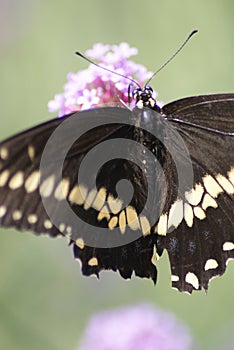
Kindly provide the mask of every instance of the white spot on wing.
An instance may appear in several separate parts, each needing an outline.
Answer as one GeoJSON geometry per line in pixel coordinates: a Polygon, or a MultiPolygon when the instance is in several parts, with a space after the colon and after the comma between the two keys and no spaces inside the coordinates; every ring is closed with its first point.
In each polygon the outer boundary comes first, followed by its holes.
{"type": "Polygon", "coordinates": [[[188,227],[192,227],[193,225],[193,218],[194,216],[192,208],[188,203],[184,203],[184,218],[186,223],[188,227]]]}
{"type": "Polygon", "coordinates": [[[229,251],[234,249],[234,243],[229,241],[228,241],[224,243],[223,246],[223,251],[229,251]]]}
{"type": "Polygon", "coordinates": [[[31,145],[29,145],[28,148],[28,155],[31,161],[33,161],[35,157],[35,150],[33,146],[31,145]]]}
{"type": "Polygon", "coordinates": [[[68,198],[70,202],[78,205],[82,205],[85,201],[85,199],[87,195],[87,188],[85,187],[86,186],[80,185],[81,186],[75,185],[71,191],[68,198]]]}
{"type": "Polygon", "coordinates": [[[16,172],[10,180],[9,183],[9,188],[13,190],[15,190],[19,188],[23,185],[24,179],[24,175],[22,171],[17,171],[19,172],[16,172]]]}
{"type": "Polygon", "coordinates": [[[177,228],[180,223],[182,222],[183,218],[183,201],[181,200],[177,200],[177,201],[173,203],[170,209],[168,217],[168,228],[169,230],[171,226],[172,227],[177,228]]]}
{"type": "Polygon", "coordinates": [[[213,259],[208,259],[205,264],[204,269],[206,271],[212,269],[216,269],[218,267],[218,263],[217,260],[213,259]]]}
{"type": "Polygon", "coordinates": [[[84,249],[85,245],[84,240],[82,238],[78,238],[75,242],[75,243],[80,249],[84,249]]]}
{"type": "Polygon", "coordinates": [[[66,229],[67,235],[70,236],[72,232],[72,227],[71,226],[67,226],[66,229]]]}
{"type": "Polygon", "coordinates": [[[204,192],[204,189],[202,185],[200,184],[196,184],[194,188],[189,191],[185,192],[185,197],[188,202],[192,205],[194,206],[199,204],[201,200],[202,196],[204,192]]]}
{"type": "Polygon", "coordinates": [[[121,233],[124,234],[126,229],[126,217],[125,212],[123,209],[119,215],[119,228],[121,233]]]}
{"type": "Polygon", "coordinates": [[[217,198],[218,195],[223,192],[223,190],[214,178],[210,175],[205,175],[207,176],[203,177],[203,182],[206,190],[213,198],[217,198]]]}
{"type": "Polygon", "coordinates": [[[146,217],[146,216],[141,215],[139,216],[140,220],[141,228],[143,236],[145,236],[149,234],[150,234],[151,228],[150,224],[147,218],[146,217]]]}
{"type": "Polygon", "coordinates": [[[44,227],[47,229],[51,229],[53,226],[50,220],[48,219],[47,218],[44,222],[44,227]]]}
{"type": "Polygon", "coordinates": [[[128,206],[126,209],[126,216],[129,227],[133,230],[136,230],[140,228],[138,217],[136,210],[132,206],[128,206]]]}
{"type": "Polygon", "coordinates": [[[93,202],[92,207],[98,211],[100,211],[104,204],[105,204],[106,196],[106,190],[103,186],[102,188],[100,188],[93,202]]]}
{"type": "Polygon", "coordinates": [[[224,176],[220,174],[219,173],[216,177],[217,180],[222,188],[229,194],[233,194],[234,192],[234,187],[230,181],[224,176]]]}
{"type": "Polygon", "coordinates": [[[153,254],[151,259],[151,263],[156,266],[157,261],[159,260],[159,256],[157,252],[156,246],[154,244],[153,250],[153,254]]]}
{"type": "Polygon", "coordinates": [[[6,183],[8,179],[10,174],[9,170],[4,170],[0,175],[0,187],[3,187],[6,183]]]}
{"type": "Polygon", "coordinates": [[[54,175],[50,175],[49,177],[44,180],[40,186],[40,192],[41,196],[45,197],[45,198],[50,196],[52,193],[54,188],[55,182],[55,177],[54,175]]]}
{"type": "Polygon", "coordinates": [[[36,214],[29,214],[27,219],[30,224],[35,224],[37,222],[38,218],[36,214]]]}
{"type": "Polygon", "coordinates": [[[160,217],[157,227],[157,233],[160,235],[166,236],[167,230],[167,214],[162,214],[160,217]]]}
{"type": "Polygon", "coordinates": [[[194,273],[190,272],[188,272],[185,277],[185,281],[190,284],[196,289],[200,288],[199,287],[199,281],[197,277],[194,273]]]}
{"type": "Polygon", "coordinates": [[[171,281],[174,282],[178,282],[179,280],[179,276],[175,275],[171,275],[171,281]]]}
{"type": "Polygon", "coordinates": [[[4,216],[5,215],[7,210],[6,206],[2,206],[4,205],[0,206],[0,218],[4,216]]]}
{"type": "Polygon", "coordinates": [[[24,185],[27,192],[27,193],[31,193],[37,189],[39,185],[40,177],[40,173],[37,169],[30,174],[26,180],[24,185]]]}
{"type": "Polygon", "coordinates": [[[97,218],[99,222],[100,221],[105,218],[108,220],[110,219],[110,216],[107,206],[104,206],[100,212],[99,213],[97,218]]]}
{"type": "Polygon", "coordinates": [[[195,215],[198,219],[202,220],[206,218],[206,215],[202,208],[198,207],[194,207],[193,209],[194,213],[194,217],[195,215]]]}
{"type": "Polygon", "coordinates": [[[19,210],[15,210],[14,212],[13,210],[12,217],[14,221],[16,221],[21,219],[22,217],[22,212],[19,210]]]}
{"type": "Polygon", "coordinates": [[[63,224],[62,222],[59,226],[59,229],[62,234],[65,230],[66,226],[64,223],[63,224]]]}
{"type": "Polygon", "coordinates": [[[88,194],[86,200],[85,198],[84,209],[86,210],[90,208],[94,199],[95,198],[97,193],[96,190],[97,189],[95,189],[91,190],[88,194]]]}
{"type": "Polygon", "coordinates": [[[55,189],[54,197],[59,201],[66,199],[67,195],[68,195],[69,187],[69,180],[65,178],[61,180],[57,186],[56,191],[55,189]]]}
{"type": "Polygon", "coordinates": [[[205,210],[209,207],[217,208],[218,206],[218,205],[214,198],[212,198],[209,194],[205,194],[205,195],[202,202],[202,206],[203,210],[205,210]]]}
{"type": "Polygon", "coordinates": [[[117,198],[115,198],[110,194],[107,201],[110,209],[113,214],[115,214],[119,213],[122,208],[123,202],[117,198]]]}
{"type": "Polygon", "coordinates": [[[91,257],[93,258],[89,259],[88,264],[90,266],[97,266],[98,265],[98,261],[96,257],[91,257]]]}
{"type": "Polygon", "coordinates": [[[4,147],[3,146],[0,150],[0,157],[4,160],[6,160],[8,158],[9,152],[8,154],[8,149],[4,147]]]}
{"type": "Polygon", "coordinates": [[[108,223],[108,227],[112,230],[113,229],[117,226],[118,221],[118,217],[117,216],[113,216],[115,217],[112,217],[108,223]]]}

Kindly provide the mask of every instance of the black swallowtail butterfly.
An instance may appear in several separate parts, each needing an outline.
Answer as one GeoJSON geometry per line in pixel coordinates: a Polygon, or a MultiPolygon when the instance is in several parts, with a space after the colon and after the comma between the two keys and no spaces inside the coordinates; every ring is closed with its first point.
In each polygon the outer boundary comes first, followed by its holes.
{"type": "Polygon", "coordinates": [[[110,107],[93,109],[54,119],[18,134],[0,143],[0,225],[6,227],[14,227],[20,230],[30,230],[38,234],[46,233],[52,237],[64,235],[70,239],[74,249],[74,256],[81,260],[83,275],[99,274],[102,269],[118,270],[123,278],[130,278],[134,271],[137,276],[150,278],[156,283],[157,275],[155,262],[166,249],[170,258],[172,286],[180,290],[190,292],[203,288],[207,290],[210,279],[224,273],[228,261],[234,258],[234,208],[233,204],[234,186],[234,94],[217,94],[184,98],[159,108],[152,96],[152,89],[148,86],[133,91],[137,106],[131,111],[126,108],[110,107]]]}

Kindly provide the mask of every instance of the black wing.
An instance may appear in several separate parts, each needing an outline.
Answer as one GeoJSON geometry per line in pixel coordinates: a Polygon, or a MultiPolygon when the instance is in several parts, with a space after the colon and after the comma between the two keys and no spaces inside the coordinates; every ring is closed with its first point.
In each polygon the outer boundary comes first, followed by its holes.
{"type": "MultiPolygon", "coordinates": [[[[164,237],[159,238],[158,246],[162,249],[167,249],[171,265],[172,279],[172,286],[182,291],[192,292],[193,289],[207,289],[209,281],[214,276],[222,275],[225,271],[228,261],[234,258],[234,138],[234,94],[219,94],[186,98],[171,103],[163,107],[163,113],[182,137],[189,151],[192,163],[194,175],[194,187],[192,191],[188,191],[183,200],[183,208],[181,214],[181,220],[177,221],[175,230],[164,237]]],[[[179,202],[173,206],[177,206],[177,215],[180,211],[179,202]]],[[[171,214],[169,210],[167,217],[171,214]]]]}
{"type": "MultiPolygon", "coordinates": [[[[41,165],[42,156],[45,147],[54,131],[66,121],[71,118],[78,118],[78,113],[64,117],[55,119],[32,128],[14,136],[0,143],[0,220],[2,226],[11,226],[20,229],[27,229],[32,230],[36,233],[47,233],[52,236],[62,234],[53,224],[52,227],[47,214],[43,206],[39,189],[39,184],[43,185],[43,180],[46,185],[44,191],[48,188],[47,192],[56,197],[56,189],[58,185],[56,176],[50,180],[49,178],[46,184],[46,178],[52,176],[53,165],[58,163],[61,159],[64,146],[74,134],[74,130],[68,126],[62,138],[54,145],[49,150],[48,158],[50,163],[44,165],[44,170],[41,165]]],[[[91,133],[89,138],[84,137],[79,140],[79,146],[76,142],[69,155],[65,160],[64,165],[65,171],[72,177],[76,176],[73,162],[75,158],[78,164],[84,154],[98,142],[112,134],[119,126],[113,124],[100,129],[96,128],[94,132],[91,133]]],[[[83,114],[79,119],[80,126],[88,121],[92,124],[93,119],[98,118],[98,112],[91,116],[87,113],[83,114]]],[[[72,188],[72,180],[69,179],[69,186],[65,186],[64,190],[70,192],[72,188]]],[[[59,199],[59,191],[57,191],[57,196],[59,199]]]]}
{"type": "Polygon", "coordinates": [[[152,278],[156,283],[156,269],[151,259],[153,255],[156,241],[156,235],[151,235],[151,226],[147,215],[141,213],[146,201],[147,187],[146,179],[141,168],[145,168],[141,153],[136,153],[135,146],[124,146],[123,141],[127,139],[134,140],[143,137],[136,131],[135,124],[140,117],[137,113],[132,118],[132,112],[125,109],[115,108],[100,108],[71,115],[67,117],[52,120],[8,139],[0,144],[0,222],[1,226],[30,230],[38,234],[46,233],[53,237],[62,234],[68,237],[74,247],[74,256],[82,261],[82,271],[85,275],[98,274],[101,269],[109,269],[118,270],[125,279],[131,277],[133,270],[137,276],[152,278]],[[112,140],[105,148],[110,160],[106,164],[97,174],[89,162],[85,175],[77,185],[77,178],[82,162],[90,151],[94,149],[92,157],[93,161],[100,158],[100,150],[95,151],[95,147],[107,140],[112,140]],[[132,182],[133,192],[132,198],[125,197],[129,192],[124,181],[120,197],[115,186],[122,179],[132,182]],[[112,141],[121,139],[117,147],[112,141]],[[115,153],[121,149],[122,157],[115,153]],[[139,164],[134,163],[138,158],[139,164]],[[82,221],[77,221],[78,216],[82,221]]]}

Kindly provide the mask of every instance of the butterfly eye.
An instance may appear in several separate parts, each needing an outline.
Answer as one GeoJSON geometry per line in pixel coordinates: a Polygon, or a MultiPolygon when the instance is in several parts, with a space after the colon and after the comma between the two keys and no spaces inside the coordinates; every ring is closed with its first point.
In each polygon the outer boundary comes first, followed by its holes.
{"type": "Polygon", "coordinates": [[[138,88],[134,88],[132,91],[132,96],[136,101],[138,99],[142,92],[142,89],[137,87],[138,88]]]}
{"type": "Polygon", "coordinates": [[[144,89],[146,90],[144,91],[148,91],[152,93],[153,93],[153,90],[151,86],[150,85],[146,85],[144,89]]]}
{"type": "Polygon", "coordinates": [[[152,97],[153,91],[152,87],[148,85],[146,85],[143,90],[143,98],[146,102],[152,97]]]}

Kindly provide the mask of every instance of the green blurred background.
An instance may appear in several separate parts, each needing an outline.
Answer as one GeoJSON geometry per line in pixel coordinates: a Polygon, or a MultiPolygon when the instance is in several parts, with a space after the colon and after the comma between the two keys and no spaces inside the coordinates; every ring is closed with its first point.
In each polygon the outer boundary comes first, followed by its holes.
{"type": "MultiPolygon", "coordinates": [[[[109,44],[116,44],[125,41],[139,49],[139,55],[134,59],[151,70],[155,70],[171,56],[192,29],[199,29],[199,33],[194,37],[180,55],[161,72],[157,76],[151,84],[159,93],[159,98],[166,103],[186,96],[219,92],[233,92],[234,74],[233,64],[234,52],[233,38],[234,30],[233,18],[234,12],[234,4],[232,0],[191,0],[176,1],[170,0],[126,1],[120,0],[115,2],[106,0],[92,1],[68,0],[59,2],[54,0],[0,0],[0,77],[1,139],[52,117],[47,110],[47,102],[57,93],[61,92],[68,72],[85,68],[87,64],[73,54],[75,50],[83,52],[98,42],[109,44]]],[[[224,276],[212,281],[207,295],[203,292],[195,293],[191,296],[170,289],[169,265],[166,253],[158,264],[159,275],[158,284],[155,288],[150,281],[135,278],[127,282],[121,279],[118,274],[103,272],[100,279],[82,277],[79,266],[75,261],[65,239],[39,238],[30,233],[20,233],[14,230],[0,229],[0,349],[20,350],[37,349],[59,350],[76,349],[81,334],[90,315],[100,309],[135,303],[143,300],[150,301],[159,307],[173,312],[189,326],[201,349],[226,349],[224,341],[231,341],[234,328],[233,304],[234,264],[230,263],[224,276]]]]}

